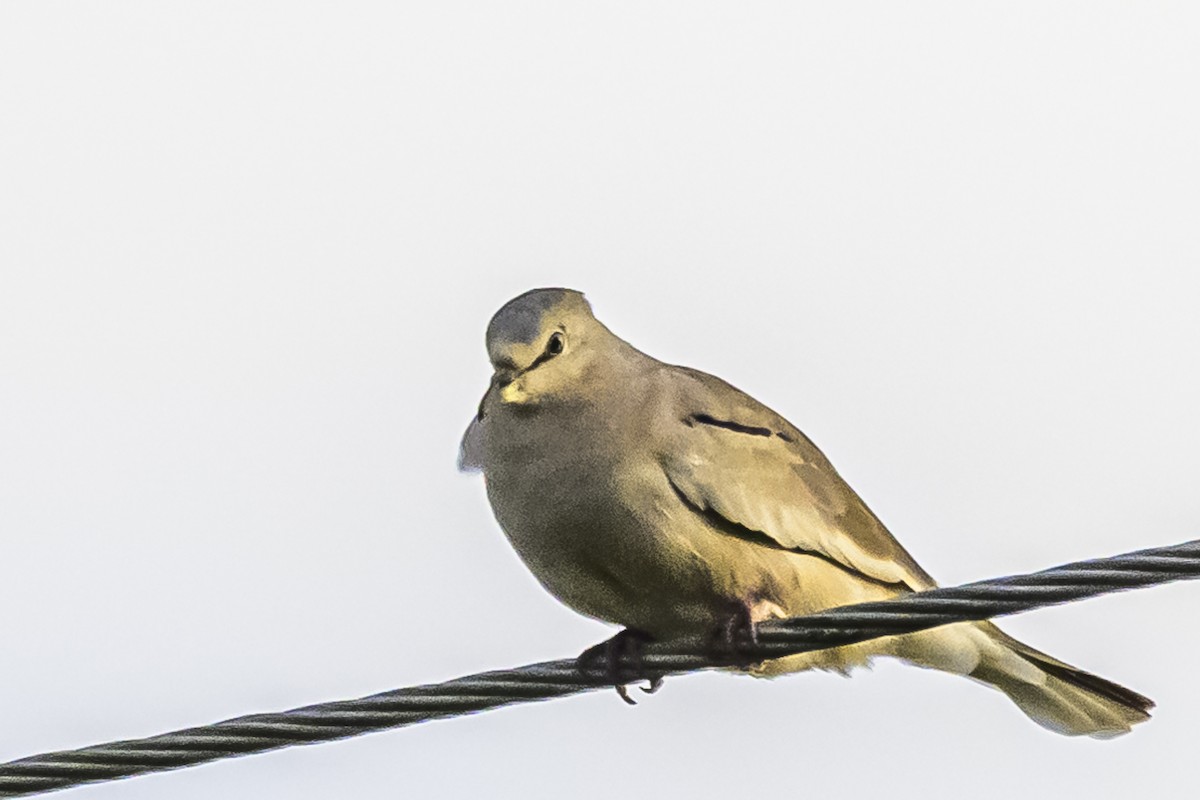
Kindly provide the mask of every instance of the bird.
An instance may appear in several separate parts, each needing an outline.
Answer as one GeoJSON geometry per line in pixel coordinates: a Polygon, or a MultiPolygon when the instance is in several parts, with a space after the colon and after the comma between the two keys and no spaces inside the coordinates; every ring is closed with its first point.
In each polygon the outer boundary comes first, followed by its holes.
{"type": "MultiPolygon", "coordinates": [[[[778,413],[716,376],[656,360],[620,338],[599,321],[581,291],[541,287],[512,298],[493,315],[486,329],[486,349],[494,374],[459,447],[459,469],[483,474],[487,497],[498,524],[525,565],[550,593],[578,613],[623,627],[603,652],[637,652],[644,643],[709,636],[733,649],[766,620],[811,614],[837,606],[886,599],[934,588],[935,581],[898,542],[810,439],[778,413]]],[[[990,621],[958,623],[924,631],[734,666],[762,678],[817,668],[846,674],[880,656],[967,677],[1005,693],[1034,722],[1058,734],[1111,738],[1148,719],[1154,703],[1143,695],[1054,658],[1008,636],[990,621]]]]}

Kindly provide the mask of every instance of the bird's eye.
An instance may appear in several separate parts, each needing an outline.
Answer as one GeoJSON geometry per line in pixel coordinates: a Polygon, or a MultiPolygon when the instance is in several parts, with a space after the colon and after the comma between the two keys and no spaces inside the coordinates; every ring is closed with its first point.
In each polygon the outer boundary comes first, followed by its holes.
{"type": "Polygon", "coordinates": [[[564,348],[564,335],[560,332],[555,332],[549,339],[546,346],[545,352],[550,355],[554,356],[562,353],[564,348]]]}

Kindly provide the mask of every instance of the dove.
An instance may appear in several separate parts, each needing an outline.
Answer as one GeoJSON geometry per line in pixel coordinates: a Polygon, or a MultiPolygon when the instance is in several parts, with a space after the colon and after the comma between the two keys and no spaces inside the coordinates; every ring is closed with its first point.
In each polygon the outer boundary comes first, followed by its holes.
{"type": "MultiPolygon", "coordinates": [[[[607,646],[635,650],[643,643],[709,635],[730,645],[765,620],[810,614],[841,605],[881,600],[933,588],[935,582],[841,477],[818,447],[785,418],[723,380],[695,369],[666,364],[636,349],[597,320],[582,292],[547,287],[526,292],[500,307],[486,329],[486,348],[494,376],[460,445],[459,469],[482,472],[488,499],[500,528],[538,581],[553,595],[577,612],[624,628],[607,646]]],[[[1006,635],[992,622],[970,622],[737,666],[760,677],[817,669],[848,673],[880,656],[963,676],[1000,690],[1040,726],[1061,734],[1111,738],[1148,719],[1154,702],[1134,691],[1053,658],[1006,635]]]]}

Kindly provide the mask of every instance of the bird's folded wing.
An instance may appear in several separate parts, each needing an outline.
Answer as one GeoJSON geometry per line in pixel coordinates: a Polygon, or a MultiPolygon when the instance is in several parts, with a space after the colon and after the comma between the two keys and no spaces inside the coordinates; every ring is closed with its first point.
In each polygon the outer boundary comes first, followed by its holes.
{"type": "Polygon", "coordinates": [[[477,416],[472,421],[464,433],[460,445],[457,465],[460,472],[480,472],[484,469],[483,456],[483,419],[477,416]]]}
{"type": "Polygon", "coordinates": [[[673,488],[684,503],[726,532],[768,546],[817,555],[878,582],[903,585],[916,591],[934,586],[934,581],[912,558],[839,475],[818,448],[799,431],[757,401],[721,382],[720,391],[737,393],[736,402],[718,402],[700,405],[705,410],[681,412],[678,429],[667,436],[659,459],[673,488]]]}

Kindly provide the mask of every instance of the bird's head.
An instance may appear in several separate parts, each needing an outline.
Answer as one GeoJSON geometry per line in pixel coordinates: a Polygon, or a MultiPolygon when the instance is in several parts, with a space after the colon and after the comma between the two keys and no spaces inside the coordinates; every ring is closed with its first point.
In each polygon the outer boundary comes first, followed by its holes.
{"type": "Polygon", "coordinates": [[[501,402],[517,406],[533,407],[544,402],[578,396],[581,382],[594,355],[596,338],[609,332],[594,318],[589,304],[581,292],[560,288],[533,289],[509,301],[492,318],[487,329],[486,344],[501,402]]]}

